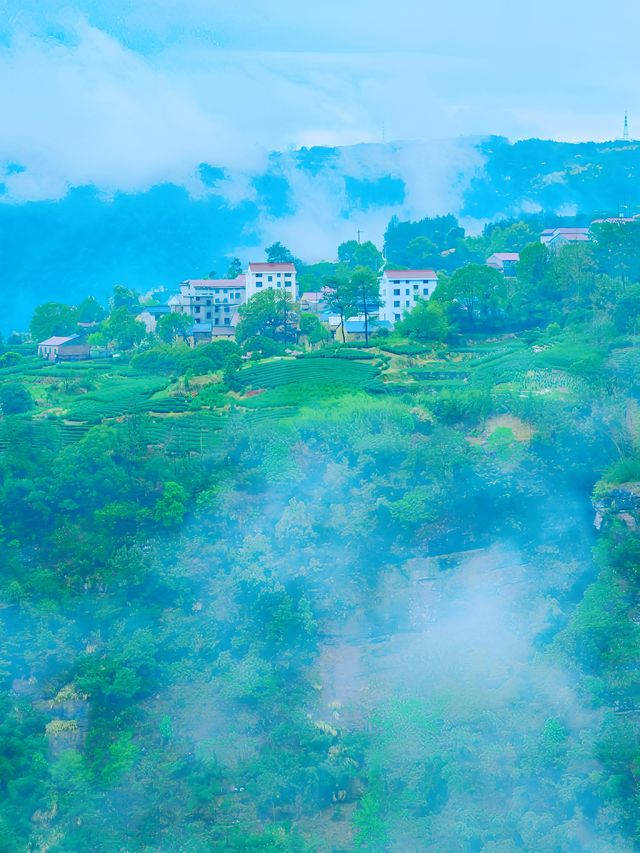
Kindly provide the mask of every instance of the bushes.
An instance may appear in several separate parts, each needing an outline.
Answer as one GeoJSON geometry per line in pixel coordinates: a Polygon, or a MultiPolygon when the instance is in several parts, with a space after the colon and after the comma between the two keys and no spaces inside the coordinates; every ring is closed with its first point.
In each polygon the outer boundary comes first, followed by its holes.
{"type": "Polygon", "coordinates": [[[206,344],[201,344],[192,349],[185,344],[163,344],[154,346],[149,349],[134,355],[131,360],[132,366],[145,372],[176,373],[182,376],[190,368],[194,374],[202,374],[223,369],[227,356],[241,353],[238,345],[233,341],[224,339],[206,344]]]}
{"type": "Polygon", "coordinates": [[[317,384],[364,386],[376,377],[378,371],[371,365],[358,362],[333,358],[310,359],[302,358],[260,363],[240,371],[238,377],[240,383],[243,387],[264,388],[274,388],[284,385],[309,382],[317,384]]]}
{"type": "Polygon", "coordinates": [[[0,406],[2,413],[6,415],[23,413],[29,411],[34,405],[33,400],[25,387],[19,383],[7,383],[0,386],[0,406]]]}

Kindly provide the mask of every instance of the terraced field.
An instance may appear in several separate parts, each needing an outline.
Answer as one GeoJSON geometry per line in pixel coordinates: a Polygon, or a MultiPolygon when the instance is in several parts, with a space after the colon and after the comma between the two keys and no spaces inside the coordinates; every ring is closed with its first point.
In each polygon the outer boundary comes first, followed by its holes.
{"type": "Polygon", "coordinates": [[[366,387],[378,374],[378,368],[372,364],[334,358],[304,358],[300,359],[285,359],[256,364],[240,371],[239,380],[244,388],[274,388],[295,383],[309,383],[329,385],[345,385],[353,387],[366,387]]]}

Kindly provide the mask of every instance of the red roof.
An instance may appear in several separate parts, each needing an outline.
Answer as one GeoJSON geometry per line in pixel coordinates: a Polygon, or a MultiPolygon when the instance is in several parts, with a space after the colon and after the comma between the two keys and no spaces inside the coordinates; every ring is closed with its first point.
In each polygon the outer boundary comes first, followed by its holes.
{"type": "Polygon", "coordinates": [[[437,279],[437,273],[433,270],[385,270],[384,275],[389,279],[412,280],[420,280],[437,279]]]}
{"type": "Polygon", "coordinates": [[[291,263],[249,263],[249,270],[252,272],[288,272],[295,273],[296,271],[295,265],[291,263]]]}

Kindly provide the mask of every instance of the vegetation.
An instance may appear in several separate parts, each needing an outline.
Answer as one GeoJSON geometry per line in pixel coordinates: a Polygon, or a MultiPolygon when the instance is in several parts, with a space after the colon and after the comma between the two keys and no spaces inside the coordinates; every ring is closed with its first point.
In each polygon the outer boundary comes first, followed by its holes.
{"type": "MultiPolygon", "coordinates": [[[[528,223],[507,223],[477,238],[464,238],[452,217],[389,227],[387,249],[427,261],[443,244],[464,240],[523,250],[514,280],[472,262],[442,278],[434,299],[419,303],[389,338],[346,343],[311,340],[319,326],[265,293],[244,307],[240,340],[197,345],[137,337],[138,294],[115,288],[107,319],[90,304],[82,309],[122,351],[121,358],[52,365],[7,344],[0,367],[0,850],[114,851],[516,850],[634,850],[640,838],[637,763],[640,741],[637,602],[640,591],[640,449],[638,442],[637,272],[616,256],[615,240],[552,255],[530,242],[528,223]]],[[[332,270],[335,305],[366,310],[373,273],[352,244],[332,270]]],[[[46,305],[37,322],[57,322],[66,312],[46,305]]]]}

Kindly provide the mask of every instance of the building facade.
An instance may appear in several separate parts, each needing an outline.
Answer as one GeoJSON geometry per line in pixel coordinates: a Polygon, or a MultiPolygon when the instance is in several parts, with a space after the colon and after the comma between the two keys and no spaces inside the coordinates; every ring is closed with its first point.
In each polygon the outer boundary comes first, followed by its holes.
{"type": "Polygon", "coordinates": [[[246,301],[257,293],[270,289],[282,290],[290,295],[292,301],[298,300],[296,267],[290,263],[250,263],[245,275],[246,283],[246,301]]]}
{"type": "Polygon", "coordinates": [[[84,337],[77,335],[70,336],[53,336],[43,341],[38,344],[38,355],[50,361],[69,361],[82,360],[90,358],[90,346],[84,337]]]}
{"type": "Polygon", "coordinates": [[[173,312],[184,314],[192,318],[194,327],[210,328],[214,331],[216,327],[236,327],[238,314],[238,307],[246,301],[245,275],[241,275],[234,279],[215,279],[187,280],[180,285],[180,293],[169,301],[169,306],[173,312]]]}
{"type": "Polygon", "coordinates": [[[415,307],[417,299],[429,299],[436,287],[438,282],[437,274],[432,270],[385,270],[380,279],[380,294],[382,305],[379,311],[380,320],[389,322],[392,326],[402,318],[403,314],[415,307]]]}

